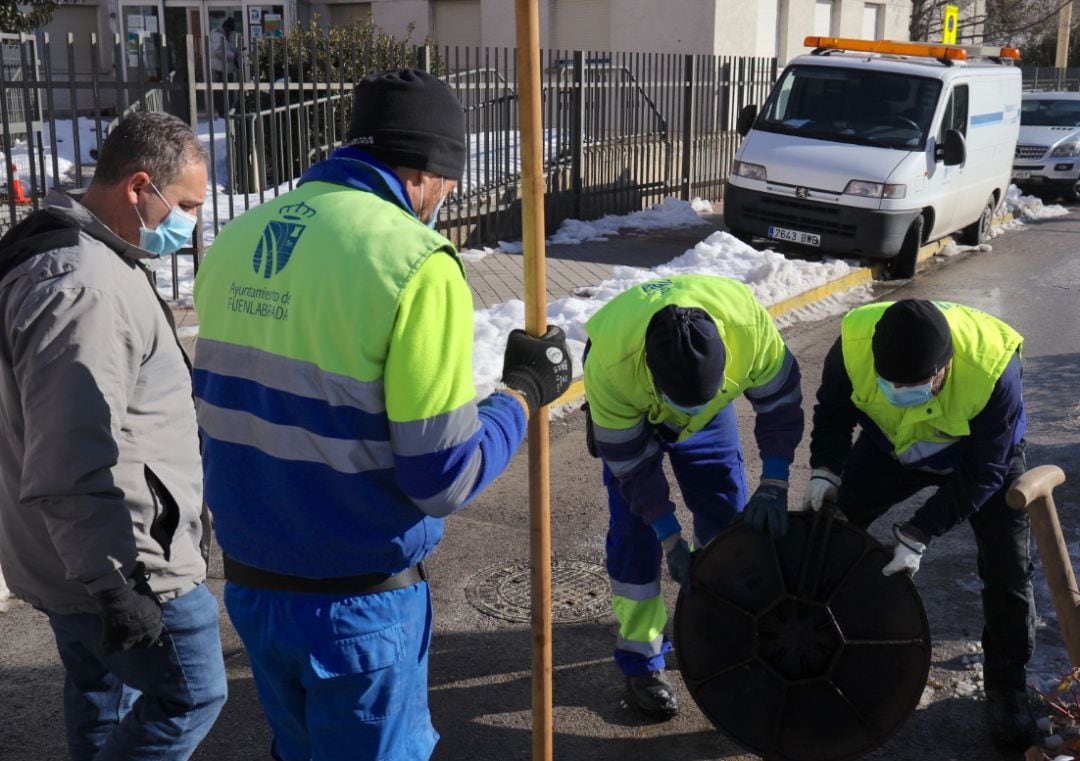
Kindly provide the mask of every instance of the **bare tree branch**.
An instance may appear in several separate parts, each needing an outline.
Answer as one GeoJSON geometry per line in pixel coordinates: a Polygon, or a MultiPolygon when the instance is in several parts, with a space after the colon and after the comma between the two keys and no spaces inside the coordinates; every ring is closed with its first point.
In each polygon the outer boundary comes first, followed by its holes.
{"type": "Polygon", "coordinates": [[[58,3],[54,0],[29,0],[29,2],[18,2],[14,0],[0,0],[0,32],[14,33],[23,32],[32,32],[38,27],[48,23],[58,3]]]}

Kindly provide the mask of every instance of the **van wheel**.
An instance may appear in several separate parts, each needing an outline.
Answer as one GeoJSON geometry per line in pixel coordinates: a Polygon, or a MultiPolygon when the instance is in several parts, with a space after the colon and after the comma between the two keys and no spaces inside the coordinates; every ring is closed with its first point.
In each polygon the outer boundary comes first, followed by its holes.
{"type": "Polygon", "coordinates": [[[989,239],[996,205],[996,198],[991,194],[978,220],[962,230],[958,238],[960,243],[966,245],[977,246],[989,239]]]}
{"type": "Polygon", "coordinates": [[[921,215],[913,221],[906,234],[900,250],[890,263],[889,268],[889,279],[909,279],[914,277],[917,265],[918,253],[922,245],[924,223],[924,219],[921,215]]]}

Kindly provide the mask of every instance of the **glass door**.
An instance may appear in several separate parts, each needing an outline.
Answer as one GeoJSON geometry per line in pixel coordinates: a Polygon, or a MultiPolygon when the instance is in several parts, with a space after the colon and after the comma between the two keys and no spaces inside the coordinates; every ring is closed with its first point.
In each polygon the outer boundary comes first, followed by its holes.
{"type": "Polygon", "coordinates": [[[162,75],[159,52],[155,36],[163,32],[161,21],[164,17],[159,4],[127,4],[119,6],[122,20],[124,50],[122,58],[123,71],[130,82],[139,76],[140,66],[145,67],[147,82],[161,82],[162,75]]]}
{"type": "Polygon", "coordinates": [[[188,77],[188,61],[187,36],[191,34],[193,45],[194,67],[196,81],[202,81],[204,77],[203,70],[204,53],[203,48],[202,13],[200,5],[171,5],[164,8],[165,28],[168,54],[167,59],[168,73],[176,81],[186,82],[188,77]]]}

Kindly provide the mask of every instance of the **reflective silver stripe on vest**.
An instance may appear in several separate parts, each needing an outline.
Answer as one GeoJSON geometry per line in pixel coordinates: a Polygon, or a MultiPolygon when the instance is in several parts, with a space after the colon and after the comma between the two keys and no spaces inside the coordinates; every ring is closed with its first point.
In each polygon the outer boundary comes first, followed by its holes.
{"type": "Polygon", "coordinates": [[[640,602],[660,596],[661,592],[661,586],[659,581],[642,584],[636,584],[621,582],[611,579],[611,583],[612,595],[620,597],[636,602],[640,602]]]}
{"type": "Polygon", "coordinates": [[[607,458],[604,460],[612,472],[615,477],[621,477],[631,472],[642,463],[656,456],[660,450],[659,446],[655,440],[650,438],[641,454],[628,460],[614,461],[607,458]]]}
{"type": "MultiPolygon", "coordinates": [[[[654,439],[650,436],[641,452],[628,460],[612,460],[607,457],[603,458],[615,477],[620,477],[630,472],[639,465],[653,457],[659,452],[659,446],[654,439]]],[[[622,444],[642,435],[646,429],[643,419],[629,429],[611,429],[596,424],[594,419],[594,431],[596,439],[599,444],[610,444],[615,445],[622,444]]]]}
{"type": "Polygon", "coordinates": [[[772,411],[782,406],[790,404],[801,404],[802,396],[801,389],[797,388],[777,399],[772,400],[767,403],[758,403],[754,399],[750,399],[752,406],[757,414],[764,414],[772,411]]]}
{"type": "Polygon", "coordinates": [[[645,429],[645,424],[644,419],[640,419],[635,425],[626,429],[614,429],[601,426],[594,421],[594,427],[596,436],[599,441],[616,445],[632,440],[642,434],[645,429]]]}
{"type": "Polygon", "coordinates": [[[932,457],[959,442],[956,441],[941,442],[919,441],[914,444],[902,453],[897,455],[899,461],[906,465],[912,465],[932,457]]]}
{"type": "Polygon", "coordinates": [[[661,635],[654,639],[648,642],[639,642],[626,639],[620,635],[617,637],[616,648],[622,650],[636,653],[646,657],[652,657],[660,654],[663,646],[663,636],[661,635]]]}
{"type": "Polygon", "coordinates": [[[279,459],[323,464],[343,474],[356,474],[368,471],[390,469],[393,465],[393,453],[389,442],[345,440],[320,436],[298,427],[276,424],[263,420],[248,412],[226,409],[198,399],[197,406],[198,423],[207,435],[220,441],[250,446],[279,459]]]}
{"type": "Polygon", "coordinates": [[[324,371],[314,363],[280,356],[254,348],[203,338],[197,341],[194,366],[196,370],[206,370],[216,374],[252,380],[266,387],[309,398],[324,400],[332,406],[351,406],[372,414],[386,413],[383,381],[362,381],[343,375],[324,371]]]}
{"type": "Polygon", "coordinates": [[[421,420],[405,422],[390,421],[390,433],[395,452],[400,455],[409,456],[423,455],[448,449],[466,441],[481,429],[476,400],[471,400],[465,404],[449,412],[421,420]]]}
{"type": "Polygon", "coordinates": [[[413,499],[414,504],[426,514],[438,518],[445,517],[464,506],[478,477],[483,461],[482,452],[479,447],[470,455],[468,463],[451,485],[438,494],[424,499],[413,499]]]}

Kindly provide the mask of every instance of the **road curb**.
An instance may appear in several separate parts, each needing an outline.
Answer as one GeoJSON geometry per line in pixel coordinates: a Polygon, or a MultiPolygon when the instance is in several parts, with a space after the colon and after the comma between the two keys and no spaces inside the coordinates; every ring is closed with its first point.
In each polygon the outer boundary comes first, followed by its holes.
{"type": "MultiPolygon", "coordinates": [[[[823,284],[767,307],[769,314],[775,319],[800,308],[816,304],[830,297],[883,278],[888,264],[879,263],[866,267],[860,267],[841,277],[823,284]]],[[[951,235],[924,245],[917,254],[917,263],[922,263],[936,256],[943,250],[957,242],[951,235]]],[[[585,397],[583,379],[579,377],[574,379],[567,391],[551,405],[557,407],[577,403],[585,397]]],[[[1016,217],[1009,212],[994,220],[994,226],[1005,225],[1016,217]]]]}

